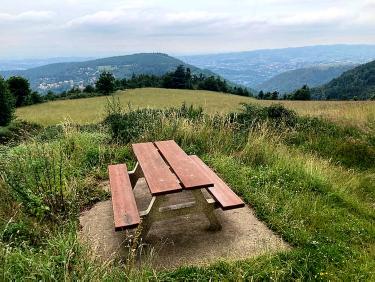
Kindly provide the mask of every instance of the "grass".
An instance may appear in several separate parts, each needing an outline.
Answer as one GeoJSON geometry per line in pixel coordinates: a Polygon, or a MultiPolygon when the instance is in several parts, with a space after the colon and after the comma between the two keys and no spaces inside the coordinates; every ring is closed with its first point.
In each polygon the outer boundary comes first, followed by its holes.
{"type": "MultiPolygon", "coordinates": [[[[267,101],[207,91],[177,90],[153,88],[144,88],[119,92],[115,95],[120,99],[122,105],[126,106],[130,103],[135,108],[139,107],[164,108],[175,106],[180,106],[182,102],[198,106],[202,106],[207,113],[226,113],[239,110],[241,103],[254,103],[266,106],[276,103],[281,103],[288,108],[296,111],[302,115],[323,117],[341,124],[356,126],[366,129],[370,126],[375,129],[375,101],[267,101]]],[[[45,125],[53,125],[61,122],[66,118],[70,119],[74,122],[82,124],[89,123],[94,123],[100,121],[105,114],[106,97],[95,97],[86,99],[54,101],[43,104],[30,106],[17,109],[17,116],[21,119],[45,125]]]]}
{"type": "MultiPolygon", "coordinates": [[[[240,103],[249,102],[251,98],[237,96],[214,92],[206,91],[180,90],[153,88],[144,88],[117,92],[115,96],[119,98],[122,105],[126,108],[129,103],[135,108],[139,107],[142,108],[148,107],[155,108],[167,108],[175,106],[179,106],[184,102],[198,106],[202,106],[209,113],[216,113],[214,112],[226,113],[239,109],[240,103]]],[[[108,97],[96,97],[84,99],[55,101],[17,109],[17,116],[21,119],[45,125],[50,125],[59,123],[67,118],[77,123],[93,123],[101,121],[105,115],[105,107],[108,97]]]]}
{"type": "MultiPolygon", "coordinates": [[[[279,103],[290,109],[294,110],[301,115],[307,116],[322,117],[340,124],[344,125],[357,126],[366,129],[370,125],[373,129],[375,125],[375,101],[276,101],[279,103]]],[[[253,101],[263,106],[268,106],[275,103],[275,101],[257,100],[253,101]]]]}
{"type": "Polygon", "coordinates": [[[103,280],[160,281],[207,281],[276,280],[375,281],[375,211],[375,162],[371,162],[374,146],[374,133],[319,119],[301,118],[287,120],[276,117],[273,109],[271,118],[264,115],[270,110],[249,108],[234,120],[221,116],[207,116],[184,108],[167,112],[139,111],[128,113],[114,113],[116,118],[107,119],[111,127],[81,127],[70,124],[47,128],[36,137],[17,146],[0,148],[0,169],[3,177],[0,181],[0,273],[0,280],[66,280],[99,281],[103,280]],[[78,212],[103,198],[95,188],[98,182],[107,179],[106,166],[111,163],[125,162],[129,165],[135,164],[129,143],[163,139],[174,139],[190,154],[197,154],[209,164],[254,210],[257,217],[292,246],[290,251],[234,262],[222,261],[205,267],[187,266],[173,270],[158,272],[150,268],[136,269],[117,260],[102,262],[77,238],[78,222],[78,212]],[[56,166],[63,168],[64,176],[63,194],[68,201],[69,217],[59,210],[49,210],[58,216],[51,217],[45,216],[49,198],[54,199],[54,190],[50,189],[48,177],[42,177],[56,166]],[[41,203],[42,213],[28,207],[21,192],[26,190],[38,206],[38,197],[48,200],[41,203]],[[9,180],[20,176],[20,172],[25,172],[21,184],[29,183],[27,189],[14,189],[9,180]],[[42,161],[46,156],[48,160],[46,166],[42,161]],[[36,170],[41,177],[34,178],[36,170]]]}

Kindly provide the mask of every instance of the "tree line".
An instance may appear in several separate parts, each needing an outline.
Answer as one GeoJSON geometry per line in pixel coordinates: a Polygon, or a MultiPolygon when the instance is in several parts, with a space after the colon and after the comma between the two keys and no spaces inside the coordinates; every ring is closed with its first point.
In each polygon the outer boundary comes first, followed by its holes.
{"type": "Polygon", "coordinates": [[[279,99],[288,100],[311,100],[311,92],[310,88],[306,85],[305,85],[298,89],[292,93],[286,94],[281,97],[280,96],[278,91],[268,92],[265,93],[262,91],[259,92],[256,98],[258,99],[265,100],[281,100],[279,99]]]}
{"type": "Polygon", "coordinates": [[[88,85],[83,89],[81,91],[79,88],[75,87],[68,91],[55,96],[55,98],[79,98],[96,95],[108,95],[116,90],[120,90],[140,88],[148,87],[161,88],[181,89],[206,90],[226,93],[244,96],[251,96],[251,94],[246,87],[233,86],[229,84],[223,79],[219,77],[192,74],[190,69],[181,65],[176,68],[175,71],[167,73],[162,76],[144,74],[136,75],[134,74],[129,78],[116,79],[111,72],[102,72],[99,77],[95,85],[96,86],[88,85]]]}
{"type": "Polygon", "coordinates": [[[102,72],[94,85],[88,85],[82,89],[77,87],[74,87],[68,91],[60,93],[54,93],[50,91],[43,95],[31,90],[30,85],[28,80],[19,76],[13,76],[6,80],[0,76],[0,126],[4,126],[10,123],[14,114],[15,108],[28,105],[36,104],[48,101],[62,99],[70,99],[91,97],[95,96],[108,95],[117,90],[121,90],[147,87],[181,89],[185,89],[206,90],[227,93],[244,96],[252,96],[247,88],[231,85],[219,77],[192,74],[190,69],[180,65],[173,71],[161,76],[143,74],[137,75],[133,74],[131,78],[116,79],[111,72],[102,72]]]}

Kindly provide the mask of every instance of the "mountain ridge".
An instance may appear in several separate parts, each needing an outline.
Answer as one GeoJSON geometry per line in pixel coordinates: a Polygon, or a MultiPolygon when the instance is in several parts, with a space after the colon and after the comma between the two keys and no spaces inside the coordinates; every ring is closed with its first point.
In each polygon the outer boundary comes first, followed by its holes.
{"type": "Polygon", "coordinates": [[[318,99],[336,99],[340,100],[355,99],[370,99],[375,98],[375,60],[364,64],[360,65],[356,67],[345,72],[337,78],[334,79],[322,86],[311,89],[313,98],[318,99]]]}
{"type": "Polygon", "coordinates": [[[319,45],[272,49],[264,49],[258,50],[237,52],[188,56],[178,56],[185,62],[201,68],[205,68],[210,70],[233,82],[253,88],[273,77],[284,72],[297,69],[315,66],[345,64],[361,64],[375,59],[375,45],[361,44],[335,44],[333,45],[319,45]]]}
{"type": "Polygon", "coordinates": [[[329,82],[333,79],[338,77],[344,72],[357,66],[358,65],[352,64],[345,65],[329,66],[315,66],[293,70],[287,71],[277,75],[262,83],[256,86],[256,89],[259,91],[270,92],[277,91],[282,94],[289,93],[295,90],[300,88],[304,85],[308,85],[310,87],[317,87],[329,82]]]}
{"type": "Polygon", "coordinates": [[[161,76],[170,71],[172,71],[179,65],[183,65],[190,68],[192,72],[197,74],[202,73],[206,75],[217,75],[211,71],[202,69],[184,62],[178,59],[163,53],[139,53],[131,55],[116,56],[97,59],[80,62],[66,62],[54,63],[25,70],[19,70],[1,71],[0,74],[7,78],[13,75],[17,75],[22,76],[28,79],[32,88],[39,91],[44,92],[51,90],[57,92],[69,89],[74,86],[81,86],[95,83],[95,82],[101,71],[111,71],[115,77],[122,78],[128,78],[135,74],[145,74],[161,76]]]}

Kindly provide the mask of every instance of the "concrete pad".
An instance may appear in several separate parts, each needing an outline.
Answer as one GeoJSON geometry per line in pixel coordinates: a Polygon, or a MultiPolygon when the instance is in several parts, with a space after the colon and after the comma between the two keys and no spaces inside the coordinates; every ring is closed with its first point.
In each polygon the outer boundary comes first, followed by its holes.
{"type": "MultiPolygon", "coordinates": [[[[153,224],[147,237],[142,245],[142,253],[138,259],[140,263],[147,263],[156,268],[171,268],[183,265],[192,265],[212,263],[221,259],[232,260],[244,259],[271,252],[286,250],[290,248],[281,238],[277,236],[256,218],[252,209],[247,206],[243,208],[226,211],[219,209],[215,211],[216,215],[222,226],[222,231],[208,231],[209,222],[204,214],[192,214],[158,222],[153,224]]],[[[127,260],[129,248],[135,233],[130,231],[114,232],[112,204],[110,200],[97,204],[81,215],[80,220],[82,228],[80,233],[81,237],[89,243],[99,257],[105,260],[118,257],[127,260]]],[[[138,210],[145,210],[150,202],[151,197],[144,179],[140,179],[134,189],[138,210]]],[[[190,202],[193,198],[189,192],[168,195],[168,204],[186,202],[190,202]]],[[[205,193],[206,198],[210,196],[205,193]]]]}

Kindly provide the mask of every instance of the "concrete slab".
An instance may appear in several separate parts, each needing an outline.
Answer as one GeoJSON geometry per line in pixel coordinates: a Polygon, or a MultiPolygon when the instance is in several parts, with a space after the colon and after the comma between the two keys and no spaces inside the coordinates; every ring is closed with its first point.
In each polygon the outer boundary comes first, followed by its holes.
{"type": "MultiPolygon", "coordinates": [[[[288,245],[256,218],[252,209],[247,206],[243,208],[228,211],[216,210],[215,213],[223,228],[219,231],[207,231],[209,223],[204,214],[195,214],[158,222],[152,226],[143,246],[139,261],[143,263],[151,264],[154,268],[171,268],[183,265],[194,265],[211,263],[221,259],[236,260],[252,257],[266,253],[280,251],[289,249],[288,245]]],[[[127,259],[129,247],[134,237],[134,232],[125,231],[119,232],[114,232],[112,205],[110,200],[96,204],[93,208],[81,214],[80,221],[82,228],[80,234],[83,239],[87,240],[98,256],[104,260],[117,257],[127,259]]],[[[139,211],[146,209],[150,201],[151,197],[144,179],[140,179],[134,190],[139,211]]],[[[193,199],[190,192],[174,194],[169,196],[168,203],[176,203],[187,202],[193,199]]],[[[208,192],[205,197],[209,197],[208,192]]]]}

